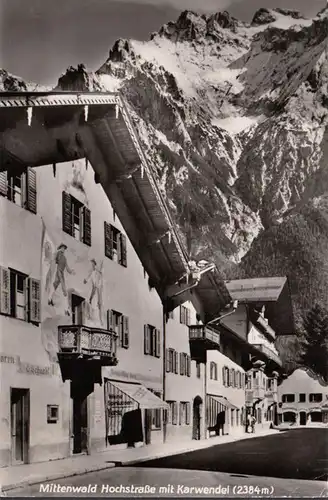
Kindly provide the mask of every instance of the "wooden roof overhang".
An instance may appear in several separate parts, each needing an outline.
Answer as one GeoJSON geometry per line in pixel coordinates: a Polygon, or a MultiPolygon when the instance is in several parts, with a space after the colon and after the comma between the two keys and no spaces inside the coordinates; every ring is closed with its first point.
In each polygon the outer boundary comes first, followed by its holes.
{"type": "Polygon", "coordinates": [[[227,288],[233,300],[237,300],[241,303],[247,304],[259,312],[264,305],[265,307],[265,315],[268,320],[269,324],[274,330],[277,335],[293,335],[295,332],[295,327],[292,301],[287,277],[271,277],[267,278],[261,278],[232,280],[226,281],[227,288]]]}
{"type": "Polygon", "coordinates": [[[189,276],[190,272],[186,251],[178,235],[168,209],[159,189],[150,165],[146,160],[127,110],[119,94],[99,93],[17,93],[0,93],[0,170],[8,170],[30,166],[34,167],[87,158],[95,171],[97,182],[100,182],[121,222],[149,277],[151,283],[157,290],[163,300],[170,296],[169,289],[184,276],[189,276]]]}

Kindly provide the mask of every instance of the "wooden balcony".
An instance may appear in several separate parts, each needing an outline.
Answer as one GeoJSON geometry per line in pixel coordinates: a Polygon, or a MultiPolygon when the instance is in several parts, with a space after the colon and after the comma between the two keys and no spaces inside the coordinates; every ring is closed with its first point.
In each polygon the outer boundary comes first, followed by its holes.
{"type": "Polygon", "coordinates": [[[276,365],[280,367],[282,367],[282,362],[279,356],[273,351],[265,345],[263,344],[252,344],[255,349],[260,353],[262,354],[261,358],[265,361],[267,362],[268,360],[272,362],[276,365]]]}
{"type": "Polygon", "coordinates": [[[189,338],[191,353],[191,359],[202,362],[206,362],[206,350],[220,350],[220,334],[215,330],[205,325],[193,325],[189,327],[189,338]]]}
{"type": "Polygon", "coordinates": [[[113,366],[117,365],[118,361],[116,356],[117,352],[117,336],[116,332],[97,328],[93,328],[82,325],[65,325],[58,328],[59,359],[63,359],[97,361],[103,366],[113,366]]]}

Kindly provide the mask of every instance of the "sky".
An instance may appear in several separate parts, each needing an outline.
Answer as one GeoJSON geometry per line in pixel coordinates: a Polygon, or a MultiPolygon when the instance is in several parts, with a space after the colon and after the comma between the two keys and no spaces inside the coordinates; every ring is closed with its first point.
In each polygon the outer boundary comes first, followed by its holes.
{"type": "Polygon", "coordinates": [[[148,40],[151,33],[158,30],[162,25],[171,20],[176,20],[182,10],[188,9],[201,13],[209,13],[227,10],[237,18],[248,21],[252,18],[255,11],[261,7],[271,8],[280,7],[298,10],[310,18],[327,5],[327,0],[0,0],[1,37],[0,44],[0,67],[27,80],[46,85],[56,84],[59,76],[70,66],[84,63],[89,70],[96,70],[104,63],[113,44],[119,38],[131,38],[141,40],[148,40]]]}

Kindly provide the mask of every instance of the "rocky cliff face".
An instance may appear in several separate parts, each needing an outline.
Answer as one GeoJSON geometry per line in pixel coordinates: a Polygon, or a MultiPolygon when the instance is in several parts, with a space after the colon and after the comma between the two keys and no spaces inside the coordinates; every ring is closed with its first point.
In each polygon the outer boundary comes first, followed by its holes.
{"type": "Polygon", "coordinates": [[[290,276],[298,323],[301,311],[311,306],[313,302],[327,300],[327,275],[319,270],[327,267],[328,226],[321,223],[327,213],[326,194],[328,190],[327,158],[328,148],[328,11],[324,10],[311,20],[303,18],[297,11],[260,9],[249,24],[239,21],[223,11],[209,16],[184,11],[177,20],[166,24],[146,42],[119,39],[110,50],[108,59],[95,74],[88,73],[83,65],[70,69],[59,79],[57,90],[120,90],[128,104],[146,154],[152,165],[192,258],[214,259],[227,275],[286,274],[290,276]],[[313,216],[321,220],[315,231],[320,232],[320,252],[315,249],[318,240],[312,236],[313,216]],[[316,263],[314,269],[311,263],[312,256],[316,263]]]}

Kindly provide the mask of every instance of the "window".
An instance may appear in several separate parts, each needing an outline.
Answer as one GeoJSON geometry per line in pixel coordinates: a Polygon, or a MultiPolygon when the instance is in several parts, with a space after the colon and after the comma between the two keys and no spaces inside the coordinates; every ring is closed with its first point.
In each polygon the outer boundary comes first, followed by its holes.
{"type": "Polygon", "coordinates": [[[223,385],[226,387],[228,387],[229,383],[229,370],[227,366],[223,367],[222,371],[223,385]]]}
{"type": "Polygon", "coordinates": [[[179,421],[179,425],[190,425],[190,403],[188,402],[180,402],[179,421]]]}
{"type": "Polygon", "coordinates": [[[251,374],[245,374],[245,377],[246,389],[251,390],[252,388],[252,378],[251,374]]]}
{"type": "MultiPolygon", "coordinates": [[[[160,430],[161,428],[161,414],[162,410],[160,409],[156,409],[152,410],[152,424],[151,426],[152,430],[160,430]]],[[[151,389],[149,389],[152,393],[161,399],[162,399],[162,394],[151,389]]]]}
{"type": "Polygon", "coordinates": [[[71,297],[72,322],[75,325],[82,325],[84,324],[85,316],[84,311],[85,313],[85,299],[76,295],[72,294],[71,297]]]}
{"type": "Polygon", "coordinates": [[[200,362],[196,361],[196,374],[197,378],[201,378],[201,366],[200,362]]]}
{"type": "Polygon", "coordinates": [[[240,411],[238,408],[236,411],[236,426],[239,426],[240,422],[239,417],[240,419],[240,411]]]}
{"type": "Polygon", "coordinates": [[[268,378],[267,381],[267,387],[268,391],[273,391],[274,389],[274,379],[272,378],[268,378]]]}
{"type": "Polygon", "coordinates": [[[0,313],[6,315],[25,321],[36,323],[40,322],[41,299],[40,296],[40,281],[30,277],[16,270],[0,267],[0,313]]]}
{"type": "Polygon", "coordinates": [[[36,174],[35,170],[31,168],[27,168],[24,172],[18,172],[10,174],[6,171],[0,173],[0,194],[21,207],[25,208],[33,213],[37,213],[37,202],[36,179],[36,174]]]}
{"type": "Polygon", "coordinates": [[[306,395],[305,393],[301,393],[300,395],[299,393],[299,402],[303,402],[302,403],[306,402],[306,395]]]}
{"type": "Polygon", "coordinates": [[[230,423],[232,427],[234,426],[235,422],[234,423],[235,410],[233,409],[231,409],[231,419],[230,423]]]}
{"type": "Polygon", "coordinates": [[[293,394],[283,394],[282,397],[282,402],[285,403],[293,403],[295,400],[295,395],[293,394]]]}
{"type": "Polygon", "coordinates": [[[63,231],[89,246],[91,246],[91,214],[90,210],[74,197],[64,191],[62,192],[62,204],[63,212],[62,217],[63,231]]]}
{"type": "Polygon", "coordinates": [[[129,321],[128,317],[119,312],[112,310],[108,310],[107,315],[107,329],[112,330],[116,332],[119,344],[123,348],[129,348],[129,321]]]}
{"type": "Polygon", "coordinates": [[[170,311],[168,314],[168,318],[170,319],[174,319],[174,311],[170,311]]]}
{"type": "Polygon", "coordinates": [[[191,360],[189,355],[185,353],[180,353],[180,375],[187,376],[189,377],[190,375],[191,360]]]}
{"type": "Polygon", "coordinates": [[[118,229],[104,221],[104,232],[105,252],[105,256],[125,267],[127,267],[127,243],[126,236],[119,231],[118,229]]]}
{"type": "Polygon", "coordinates": [[[166,349],[166,371],[169,373],[173,373],[178,374],[178,352],[171,348],[166,349]]]}
{"type": "Polygon", "coordinates": [[[161,331],[150,325],[144,325],[144,354],[153,356],[159,358],[161,354],[161,339],[160,332],[161,331]]]}
{"type": "Polygon", "coordinates": [[[309,394],[309,402],[313,403],[317,403],[322,402],[322,393],[311,393],[313,394],[309,394]]]}
{"type": "Polygon", "coordinates": [[[236,387],[236,373],[234,369],[231,369],[231,385],[232,387],[236,387]]]}
{"type": "Polygon", "coordinates": [[[211,362],[210,365],[210,379],[213,380],[218,380],[217,364],[215,362],[211,362]]]}
{"type": "Polygon", "coordinates": [[[190,311],[187,307],[183,306],[180,306],[180,323],[189,326],[190,324],[190,311]]]}
{"type": "Polygon", "coordinates": [[[47,405],[47,423],[57,423],[59,418],[59,406],[57,405],[47,405]]]}
{"type": "Polygon", "coordinates": [[[168,423],[173,425],[177,425],[177,417],[178,409],[177,402],[175,401],[167,401],[167,402],[169,406],[169,414],[168,423]]]}

